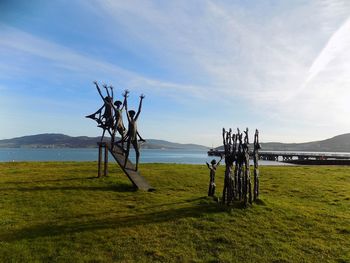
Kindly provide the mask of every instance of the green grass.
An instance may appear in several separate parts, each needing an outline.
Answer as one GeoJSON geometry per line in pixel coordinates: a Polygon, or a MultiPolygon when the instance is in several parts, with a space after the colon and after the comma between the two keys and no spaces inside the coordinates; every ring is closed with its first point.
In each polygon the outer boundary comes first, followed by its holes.
{"type": "MultiPolygon", "coordinates": [[[[213,199],[206,197],[209,178],[209,170],[203,165],[143,164],[140,169],[149,182],[156,188],[155,192],[134,191],[129,181],[114,164],[110,164],[110,177],[95,179],[97,164],[93,162],[68,162],[24,163],[0,163],[0,262],[190,262],[350,262],[350,167],[280,167],[261,167],[261,201],[244,210],[237,204],[229,208],[216,203],[213,199]]],[[[223,178],[223,166],[217,172],[217,194],[221,195],[223,178]]]]}

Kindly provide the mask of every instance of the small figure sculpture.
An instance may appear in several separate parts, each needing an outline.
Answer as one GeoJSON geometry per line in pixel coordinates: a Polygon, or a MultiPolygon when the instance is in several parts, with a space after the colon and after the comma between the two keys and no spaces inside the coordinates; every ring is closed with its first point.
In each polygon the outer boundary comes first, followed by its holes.
{"type": "Polygon", "coordinates": [[[126,136],[125,136],[123,141],[127,141],[127,146],[125,154],[125,158],[124,169],[126,166],[130,149],[130,144],[132,144],[134,148],[136,155],[136,164],[135,169],[137,172],[138,168],[139,158],[140,154],[138,141],[137,137],[139,137],[141,141],[145,142],[145,141],[140,135],[137,130],[137,120],[141,111],[142,106],[142,102],[145,97],[142,93],[140,99],[138,110],[138,111],[135,116],[135,111],[133,110],[128,111],[127,101],[128,91],[126,90],[124,94],[124,100],[126,113],[128,120],[128,131],[126,136]]]}
{"type": "Polygon", "coordinates": [[[209,167],[210,173],[210,180],[209,185],[208,196],[214,196],[215,192],[215,186],[216,188],[215,179],[216,170],[220,163],[222,159],[222,155],[221,158],[217,163],[215,159],[214,158],[211,162],[211,166],[208,162],[206,162],[208,169],[209,167]]]}

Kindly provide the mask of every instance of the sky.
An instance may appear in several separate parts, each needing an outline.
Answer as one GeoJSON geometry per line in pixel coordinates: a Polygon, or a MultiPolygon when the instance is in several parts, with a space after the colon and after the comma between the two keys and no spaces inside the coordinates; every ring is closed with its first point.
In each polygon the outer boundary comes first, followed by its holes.
{"type": "Polygon", "coordinates": [[[264,0],[259,1],[229,0],[179,0],[175,1],[111,0],[0,0],[0,139],[43,133],[62,133],[73,136],[99,136],[101,131],[92,120],[83,117],[98,110],[102,102],[93,84],[94,80],[113,86],[117,99],[121,99],[124,89],[130,90],[129,109],[137,109],[140,94],[146,94],[138,123],[138,128],[143,138],[162,139],[183,143],[195,143],[210,146],[220,145],[222,128],[244,129],[248,126],[252,139],[255,128],[260,129],[260,141],[301,142],[326,139],[350,131],[350,0],[264,0]]]}

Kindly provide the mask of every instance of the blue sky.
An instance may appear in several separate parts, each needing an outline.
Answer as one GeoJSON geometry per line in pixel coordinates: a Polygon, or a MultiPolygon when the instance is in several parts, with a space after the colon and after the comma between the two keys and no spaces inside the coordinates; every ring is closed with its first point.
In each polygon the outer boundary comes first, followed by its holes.
{"type": "Polygon", "coordinates": [[[113,85],[119,97],[125,88],[130,90],[130,108],[137,108],[140,93],[146,94],[143,111],[139,119],[139,128],[143,138],[154,138],[186,143],[197,143],[211,146],[220,144],[222,127],[259,129],[262,141],[298,142],[322,139],[350,132],[350,2],[346,0],[240,1],[133,1],[103,0],[49,1],[1,0],[0,5],[0,112],[1,120],[0,139],[39,133],[62,133],[74,136],[82,135],[97,136],[101,132],[92,121],[83,117],[99,108],[101,103],[92,81],[113,85]]]}

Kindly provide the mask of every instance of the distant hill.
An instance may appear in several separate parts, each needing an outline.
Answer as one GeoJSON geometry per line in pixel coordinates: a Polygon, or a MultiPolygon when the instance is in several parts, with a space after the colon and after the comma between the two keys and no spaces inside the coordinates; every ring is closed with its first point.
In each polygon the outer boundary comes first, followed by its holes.
{"type": "Polygon", "coordinates": [[[190,149],[207,150],[210,148],[209,147],[201,145],[195,144],[183,144],[171,142],[163,140],[151,139],[147,139],[145,144],[144,142],[143,146],[142,144],[142,148],[151,149],[190,149]]]}
{"type": "MultiPolygon", "coordinates": [[[[93,148],[97,147],[96,142],[100,141],[100,137],[90,137],[84,136],[72,137],[67,135],[61,134],[40,134],[36,135],[25,136],[11,139],[0,140],[0,148],[93,148]]],[[[146,143],[142,144],[142,149],[193,149],[206,150],[209,148],[201,145],[191,144],[185,144],[175,143],[163,140],[147,139],[146,143]]]]}
{"type": "Polygon", "coordinates": [[[303,151],[327,152],[350,152],[350,133],[347,133],[323,140],[303,143],[275,143],[277,142],[263,143],[261,145],[263,150],[270,150],[303,151]]]}
{"type": "MultiPolygon", "coordinates": [[[[309,142],[303,143],[285,143],[275,142],[261,143],[262,150],[267,151],[299,151],[322,152],[350,152],[350,133],[347,133],[333,137],[329,139],[318,141],[309,142]]],[[[223,149],[223,146],[215,148],[218,149],[223,149]]]]}

